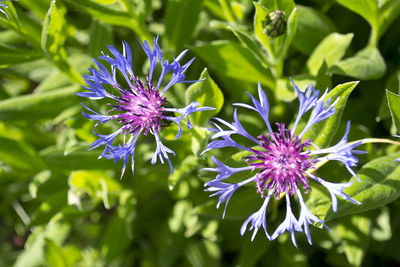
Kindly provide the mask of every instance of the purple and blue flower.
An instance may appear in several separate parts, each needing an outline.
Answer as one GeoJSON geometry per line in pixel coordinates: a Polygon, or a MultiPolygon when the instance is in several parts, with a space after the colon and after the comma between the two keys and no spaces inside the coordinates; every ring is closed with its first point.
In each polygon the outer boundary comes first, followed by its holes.
{"type": "Polygon", "coordinates": [[[99,70],[89,68],[91,75],[83,76],[87,86],[81,86],[90,92],[77,93],[78,96],[85,97],[95,100],[106,98],[113,102],[108,104],[111,108],[103,115],[82,104],[90,113],[81,112],[86,118],[97,121],[96,126],[113,120],[119,123],[120,128],[113,133],[106,135],[95,134],[101,138],[91,144],[91,150],[100,146],[106,147],[100,156],[117,161],[123,159],[122,177],[126,167],[129,157],[131,157],[132,173],[134,169],[134,155],[137,141],[141,135],[154,135],[156,148],[150,163],[155,164],[159,158],[162,164],[165,160],[169,162],[171,173],[173,169],[169,154],[175,155],[174,151],[163,144],[159,132],[173,122],[177,124],[179,129],[175,138],[179,138],[182,133],[181,122],[186,118],[188,130],[191,126],[188,116],[190,113],[214,109],[210,107],[199,107],[199,102],[192,102],[188,106],[181,108],[170,107],[171,105],[164,96],[165,92],[175,84],[179,83],[198,82],[186,80],[185,72],[192,63],[194,58],[182,66],[181,61],[188,50],[184,51],[170,63],[168,60],[164,60],[162,51],[157,43],[159,37],[155,37],[152,49],[146,40],[141,45],[150,62],[149,74],[144,81],[133,73],[132,64],[132,53],[128,44],[123,41],[123,53],[120,53],[114,46],[107,46],[113,56],[104,54],[98,58],[103,60],[111,66],[110,70],[97,60],[93,59],[99,70]],[[159,62],[161,66],[160,75],[155,83],[153,75],[159,62]],[[167,74],[171,74],[171,78],[163,89],[161,86],[167,74]],[[123,136],[122,144],[115,145],[117,136],[123,136]],[[117,78],[119,72],[124,78],[121,83],[117,78]],[[119,94],[111,94],[111,90],[115,91],[119,94]],[[105,86],[111,89],[106,91],[105,86]]]}
{"type": "Polygon", "coordinates": [[[311,245],[311,239],[309,225],[316,223],[328,228],[321,219],[317,218],[308,208],[303,198],[303,193],[308,193],[311,189],[310,179],[317,182],[326,188],[330,192],[333,212],[337,211],[337,196],[359,205],[362,204],[342,191],[351,186],[354,182],[340,183],[331,183],[314,174],[318,163],[329,161],[338,161],[344,165],[350,173],[358,179],[352,168],[357,165],[358,159],[353,155],[366,152],[352,149],[364,143],[360,141],[348,144],[348,136],[350,128],[350,122],[347,123],[346,131],[343,137],[336,145],[322,149],[313,144],[312,140],[304,140],[304,136],[312,126],[332,116],[335,112],[335,106],[338,99],[331,103],[329,99],[324,102],[327,92],[319,97],[319,91],[314,89],[311,83],[304,95],[292,80],[292,85],[296,91],[300,103],[298,113],[291,130],[282,123],[277,123],[274,131],[269,121],[269,102],[259,83],[258,88],[259,100],[248,94],[254,105],[239,103],[233,105],[256,111],[265,122],[268,133],[260,135],[256,138],[249,134],[241,124],[238,118],[237,109],[234,110],[234,122],[230,123],[218,118],[214,121],[215,128],[210,129],[214,134],[204,153],[210,150],[227,147],[232,147],[248,151],[248,156],[242,158],[247,165],[243,167],[231,167],[224,164],[212,155],[212,160],[218,166],[214,168],[206,168],[202,171],[217,172],[216,178],[206,183],[206,191],[213,192],[210,196],[219,196],[217,208],[225,201],[224,217],[229,200],[236,190],[245,185],[254,182],[260,196],[264,201],[260,209],[251,215],[243,224],[240,231],[243,236],[249,226],[249,231],[253,230],[252,241],[256,235],[258,231],[262,226],[268,239],[272,240],[287,231],[291,234],[292,242],[296,246],[295,232],[304,232],[311,245]],[[286,216],[284,220],[270,236],[267,230],[267,207],[271,198],[279,199],[284,198],[286,202],[286,216]],[[246,171],[253,174],[249,174],[250,177],[238,183],[230,183],[223,181],[237,173],[246,171]],[[231,139],[235,134],[249,139],[253,146],[244,146],[231,139]],[[293,213],[291,203],[296,194],[299,205],[300,211],[298,219],[293,213]],[[296,132],[301,119],[310,110],[310,116],[303,129],[296,132]],[[223,129],[223,125],[229,129],[223,129]]]}

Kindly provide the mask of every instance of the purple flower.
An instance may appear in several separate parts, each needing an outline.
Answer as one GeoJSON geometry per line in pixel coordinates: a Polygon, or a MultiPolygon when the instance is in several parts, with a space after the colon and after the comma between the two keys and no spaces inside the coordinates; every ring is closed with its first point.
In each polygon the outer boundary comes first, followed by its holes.
{"type": "Polygon", "coordinates": [[[303,95],[300,90],[292,81],[300,102],[298,114],[291,129],[286,128],[285,123],[276,123],[276,130],[273,130],[269,120],[269,102],[259,83],[258,88],[259,100],[248,94],[254,105],[238,103],[234,105],[256,111],[262,118],[266,125],[267,134],[262,134],[255,138],[246,131],[239,121],[236,108],[234,112],[234,122],[230,123],[218,118],[214,124],[215,128],[210,129],[214,134],[211,141],[203,153],[209,150],[226,147],[232,147],[248,151],[249,155],[241,159],[248,165],[241,167],[231,167],[224,164],[212,155],[212,160],[218,166],[214,168],[206,168],[202,171],[217,172],[216,178],[206,183],[206,191],[214,192],[211,196],[220,195],[217,206],[226,201],[225,209],[234,192],[244,185],[253,182],[260,196],[264,201],[260,210],[252,214],[243,224],[240,231],[243,236],[249,224],[249,230],[253,230],[252,241],[258,230],[262,227],[268,239],[273,240],[286,231],[290,233],[294,245],[297,246],[294,232],[304,232],[310,245],[312,243],[309,228],[310,224],[319,224],[327,228],[323,221],[315,216],[306,205],[302,194],[311,191],[311,180],[321,184],[329,191],[332,201],[332,211],[337,212],[337,196],[359,205],[362,204],[343,192],[344,189],[352,185],[353,181],[346,183],[331,183],[313,174],[319,163],[332,160],[341,162],[353,176],[359,179],[351,168],[357,166],[358,160],[354,155],[366,152],[352,149],[364,143],[361,141],[349,144],[348,137],[351,122],[347,123],[346,131],[342,139],[336,144],[328,148],[320,149],[310,140],[303,140],[304,135],[313,125],[330,117],[336,112],[334,107],[338,100],[330,101],[330,99],[324,101],[327,91],[321,97],[311,84],[303,95]],[[266,221],[268,217],[267,206],[271,198],[280,199],[284,197],[286,204],[286,217],[271,236],[267,231],[266,221]],[[229,183],[224,180],[237,172],[257,172],[239,183],[229,183]],[[254,145],[246,146],[238,144],[231,136],[239,135],[248,139],[254,145]],[[301,119],[310,110],[309,118],[303,129],[296,135],[296,129],[301,119]],[[300,211],[298,219],[293,213],[291,202],[297,197],[300,211]]]}
{"type": "Polygon", "coordinates": [[[17,1],[15,0],[0,0],[0,13],[1,11],[4,15],[5,14],[6,17],[9,18],[8,15],[5,11],[6,10],[1,9],[4,7],[4,8],[8,8],[8,5],[6,4],[1,3],[1,2],[8,1],[17,1]]]}
{"type": "Polygon", "coordinates": [[[150,134],[154,136],[156,148],[150,163],[155,164],[158,159],[163,163],[165,159],[169,163],[171,172],[174,171],[168,154],[176,155],[172,150],[163,144],[159,132],[174,121],[179,128],[176,138],[180,137],[182,133],[181,122],[186,118],[188,130],[192,127],[188,117],[190,113],[213,109],[209,107],[199,107],[199,103],[193,102],[186,107],[180,108],[171,107],[164,94],[173,84],[185,82],[198,82],[185,80],[185,72],[195,58],[182,66],[180,62],[188,50],[183,51],[179,56],[170,63],[163,59],[163,54],[157,43],[159,37],[155,37],[152,49],[148,42],[140,43],[150,62],[150,69],[149,74],[144,81],[133,73],[132,66],[132,53],[128,44],[123,41],[123,53],[120,53],[114,46],[107,46],[112,55],[104,54],[98,58],[110,65],[110,70],[97,60],[93,59],[98,69],[88,69],[92,74],[83,76],[87,85],[82,87],[89,92],[80,92],[76,95],[96,100],[105,98],[112,102],[108,104],[111,108],[103,115],[82,104],[90,113],[81,112],[86,118],[97,121],[96,126],[112,120],[117,121],[120,126],[118,130],[108,135],[94,134],[101,137],[91,144],[91,149],[101,146],[106,147],[100,156],[117,161],[124,159],[121,178],[125,170],[129,157],[132,159],[131,163],[132,173],[134,169],[134,156],[136,145],[140,135],[146,135],[150,134]],[[156,84],[153,80],[153,74],[159,62],[161,66],[161,73],[156,84]],[[160,88],[165,76],[169,71],[173,75],[164,88],[160,88]],[[122,134],[122,142],[114,145],[122,134]],[[118,73],[122,74],[122,81],[118,80],[118,73]],[[111,89],[118,94],[110,93],[111,89]]]}

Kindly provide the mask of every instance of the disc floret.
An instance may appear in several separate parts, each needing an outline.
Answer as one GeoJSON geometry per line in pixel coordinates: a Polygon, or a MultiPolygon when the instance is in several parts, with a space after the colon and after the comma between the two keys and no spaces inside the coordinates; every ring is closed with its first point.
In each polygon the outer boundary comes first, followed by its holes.
{"type": "Polygon", "coordinates": [[[163,118],[163,106],[167,100],[166,97],[160,95],[149,80],[145,86],[137,77],[134,81],[135,88],[132,90],[126,90],[121,92],[120,99],[115,107],[110,111],[119,111],[123,112],[112,117],[125,126],[122,127],[124,133],[135,134],[139,131],[143,130],[143,134],[147,135],[148,131],[152,129],[159,132],[162,128],[161,121],[163,118]]]}
{"type": "Polygon", "coordinates": [[[252,149],[253,155],[246,157],[246,163],[258,170],[255,179],[258,190],[262,197],[266,197],[265,191],[273,190],[275,197],[279,198],[282,193],[287,193],[292,196],[300,185],[307,191],[310,189],[307,178],[305,174],[306,170],[310,168],[314,162],[311,158],[310,152],[306,149],[310,146],[310,139],[303,142],[296,136],[292,136],[291,131],[285,128],[285,124],[281,124],[277,123],[278,131],[267,135],[261,135],[257,137],[263,150],[258,150],[252,149]]]}

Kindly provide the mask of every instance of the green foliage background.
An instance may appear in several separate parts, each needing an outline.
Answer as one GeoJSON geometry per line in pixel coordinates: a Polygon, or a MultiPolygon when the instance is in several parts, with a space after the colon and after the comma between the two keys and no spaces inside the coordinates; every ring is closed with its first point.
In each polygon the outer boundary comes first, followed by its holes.
{"type": "MultiPolygon", "coordinates": [[[[369,153],[360,157],[359,182],[354,183],[346,192],[364,204],[360,207],[344,201],[339,201],[337,214],[332,212],[328,193],[314,186],[307,201],[313,212],[327,222],[332,231],[312,229],[313,246],[309,246],[303,234],[297,234],[299,249],[295,248],[286,234],[270,243],[261,232],[252,243],[248,234],[241,238],[239,231],[241,223],[260,206],[261,200],[252,186],[237,192],[230,202],[225,220],[221,220],[222,210],[215,210],[216,198],[208,198],[202,183],[211,179],[210,174],[200,173],[199,168],[212,165],[209,155],[213,154],[233,165],[239,165],[241,155],[230,149],[200,155],[209,137],[207,120],[216,115],[231,120],[234,102],[250,102],[245,91],[255,94],[258,81],[266,91],[271,103],[271,120],[290,124],[297,110],[296,95],[289,82],[289,76],[303,89],[312,82],[318,90],[330,89],[328,97],[340,97],[334,117],[315,126],[306,137],[323,147],[331,144],[342,136],[346,121],[352,120],[351,140],[373,137],[389,138],[400,131],[400,36],[397,28],[400,23],[400,0],[261,0],[257,2],[237,0],[20,0],[16,2],[5,1],[10,20],[0,13],[0,238],[0,266],[300,266],[381,266],[400,265],[400,201],[400,166],[393,160],[400,157],[398,146],[385,144],[363,146],[369,153]],[[106,45],[114,45],[121,51],[124,39],[132,46],[135,74],[147,73],[148,64],[137,40],[152,40],[155,35],[160,36],[165,56],[171,59],[186,48],[197,58],[188,71],[188,79],[206,78],[202,83],[177,85],[166,96],[174,106],[181,106],[195,100],[204,105],[217,107],[215,111],[192,115],[193,130],[185,130],[182,138],[175,142],[176,127],[165,128],[161,134],[177,155],[173,160],[175,172],[170,175],[168,166],[159,164],[152,166],[150,160],[154,146],[152,139],[141,140],[136,152],[135,175],[128,171],[119,180],[121,164],[97,158],[101,150],[88,151],[89,144],[97,138],[92,134],[93,123],[82,116],[80,102],[100,110],[101,104],[74,96],[83,82],[82,77],[93,64],[90,58],[95,58],[107,51],[106,45]],[[286,33],[280,37],[272,39],[263,33],[262,22],[268,12],[278,9],[285,11],[288,22],[286,33]]],[[[340,165],[328,164],[317,171],[319,176],[337,182],[353,179],[340,165]]],[[[239,117],[254,136],[265,131],[260,119],[253,113],[242,112],[239,117]]],[[[284,216],[284,209],[276,201],[269,214],[269,229],[275,228],[284,216]]],[[[100,129],[104,133],[112,131],[112,125],[100,129]]]]}

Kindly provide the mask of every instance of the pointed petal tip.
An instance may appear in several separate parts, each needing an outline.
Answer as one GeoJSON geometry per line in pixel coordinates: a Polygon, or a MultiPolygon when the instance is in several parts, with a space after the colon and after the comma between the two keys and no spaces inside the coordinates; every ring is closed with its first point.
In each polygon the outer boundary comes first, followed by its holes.
{"type": "Polygon", "coordinates": [[[207,152],[211,150],[212,149],[207,149],[207,148],[199,154],[201,155],[199,156],[202,156],[207,152]]]}

